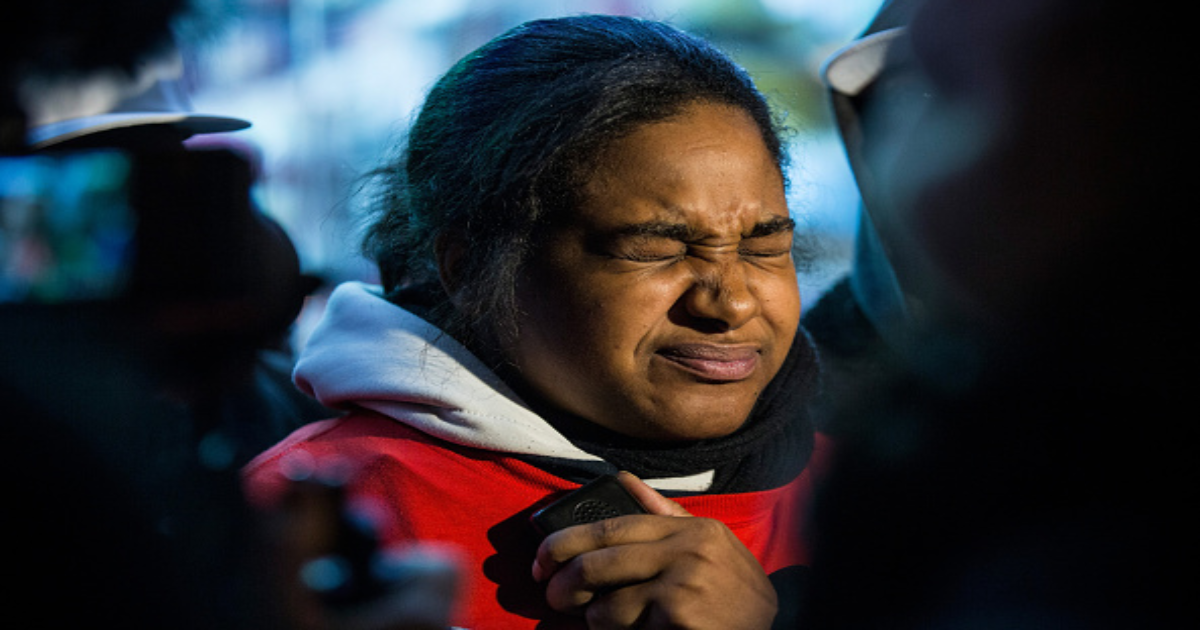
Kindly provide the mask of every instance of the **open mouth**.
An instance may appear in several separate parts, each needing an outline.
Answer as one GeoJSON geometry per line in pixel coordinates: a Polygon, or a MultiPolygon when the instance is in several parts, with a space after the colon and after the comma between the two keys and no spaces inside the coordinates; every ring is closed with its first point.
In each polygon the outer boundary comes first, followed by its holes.
{"type": "Polygon", "coordinates": [[[759,354],[758,349],[750,346],[732,346],[705,344],[689,344],[660,349],[657,355],[679,367],[705,380],[717,382],[728,382],[744,380],[753,374],[758,364],[759,354]]]}

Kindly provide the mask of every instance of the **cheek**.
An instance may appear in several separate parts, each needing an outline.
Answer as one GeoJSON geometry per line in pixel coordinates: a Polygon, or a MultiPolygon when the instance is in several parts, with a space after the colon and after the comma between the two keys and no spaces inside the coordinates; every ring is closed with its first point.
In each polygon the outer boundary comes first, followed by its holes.
{"type": "Polygon", "coordinates": [[[787,276],[779,280],[777,285],[764,299],[765,309],[776,317],[786,320],[794,320],[798,326],[802,305],[799,287],[794,270],[787,276]]]}
{"type": "Polygon", "coordinates": [[[530,284],[521,296],[522,312],[520,337],[522,341],[516,351],[527,358],[536,351],[540,364],[556,364],[559,369],[620,372],[634,369],[657,328],[667,321],[676,291],[671,283],[642,278],[632,280],[601,275],[552,276],[548,274],[535,284],[530,284]]]}
{"type": "Polygon", "coordinates": [[[767,319],[774,335],[774,345],[773,358],[774,368],[770,375],[772,379],[784,362],[795,340],[800,323],[800,300],[797,292],[795,296],[788,298],[780,297],[773,300],[769,305],[767,319]]]}
{"type": "Polygon", "coordinates": [[[667,319],[673,301],[671,288],[660,282],[639,281],[635,282],[614,282],[606,278],[589,278],[562,288],[550,315],[557,319],[558,335],[564,343],[588,352],[621,356],[621,360],[629,360],[653,333],[656,326],[667,319]]]}
{"type": "Polygon", "coordinates": [[[778,335],[788,335],[789,339],[799,325],[802,305],[795,269],[787,272],[774,273],[761,279],[756,290],[756,296],[760,303],[763,315],[778,335]]]}

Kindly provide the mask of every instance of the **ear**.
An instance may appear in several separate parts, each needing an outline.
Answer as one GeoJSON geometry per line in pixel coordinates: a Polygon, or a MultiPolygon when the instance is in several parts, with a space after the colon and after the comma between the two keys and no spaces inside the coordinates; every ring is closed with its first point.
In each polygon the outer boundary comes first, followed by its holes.
{"type": "Polygon", "coordinates": [[[444,232],[438,236],[435,245],[435,255],[437,262],[440,282],[445,292],[457,307],[459,299],[459,289],[461,285],[460,268],[460,263],[466,250],[466,243],[458,232],[444,232]]]}

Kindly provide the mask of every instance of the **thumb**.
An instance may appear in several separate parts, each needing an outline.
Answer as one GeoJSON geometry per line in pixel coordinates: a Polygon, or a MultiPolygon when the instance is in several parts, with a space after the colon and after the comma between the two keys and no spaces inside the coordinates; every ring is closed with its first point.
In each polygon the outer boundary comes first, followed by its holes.
{"type": "Polygon", "coordinates": [[[637,499],[649,513],[656,515],[688,517],[692,515],[679,504],[663,496],[657,491],[631,473],[622,470],[617,476],[619,483],[637,499]]]}

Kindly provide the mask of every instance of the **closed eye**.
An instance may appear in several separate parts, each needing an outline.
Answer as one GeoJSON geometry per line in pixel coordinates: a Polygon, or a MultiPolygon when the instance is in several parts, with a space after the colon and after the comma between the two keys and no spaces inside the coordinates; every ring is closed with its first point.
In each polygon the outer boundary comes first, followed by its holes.
{"type": "Polygon", "coordinates": [[[653,241],[631,242],[621,243],[611,255],[619,259],[635,262],[664,262],[682,259],[687,255],[688,250],[686,245],[677,241],[654,239],[653,241]]]}
{"type": "Polygon", "coordinates": [[[763,258],[781,257],[790,255],[793,248],[794,220],[783,217],[776,217],[775,219],[757,224],[750,234],[743,238],[738,248],[739,254],[746,257],[763,258]]]}
{"type": "MultiPolygon", "coordinates": [[[[682,260],[688,256],[692,246],[704,241],[704,237],[683,224],[651,222],[624,227],[609,240],[608,246],[602,248],[608,256],[614,259],[640,263],[658,263],[682,260]]],[[[787,258],[792,253],[794,221],[786,217],[776,217],[755,225],[751,231],[743,236],[737,247],[738,254],[743,257],[757,259],[787,258]]]]}
{"type": "Polygon", "coordinates": [[[623,227],[614,234],[607,250],[613,258],[636,262],[662,262],[681,259],[687,254],[687,241],[695,235],[686,225],[662,222],[648,222],[623,227]]]}
{"type": "Polygon", "coordinates": [[[744,257],[757,258],[770,258],[787,256],[791,254],[790,246],[786,248],[773,248],[739,247],[739,254],[744,257]]]}

